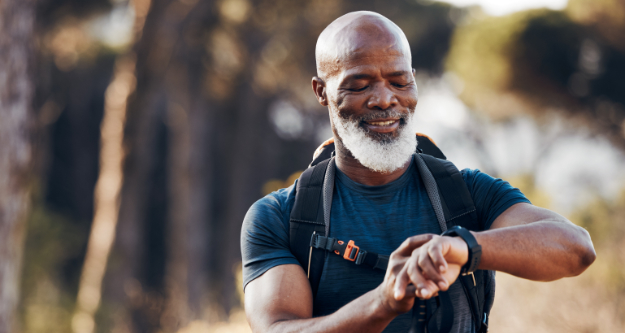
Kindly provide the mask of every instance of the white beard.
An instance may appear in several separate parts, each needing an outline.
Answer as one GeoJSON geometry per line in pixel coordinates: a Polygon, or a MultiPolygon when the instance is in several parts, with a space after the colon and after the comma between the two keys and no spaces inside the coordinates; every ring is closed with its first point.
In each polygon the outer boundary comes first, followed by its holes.
{"type": "Polygon", "coordinates": [[[387,136],[383,134],[371,133],[360,126],[360,122],[364,119],[345,119],[339,116],[337,110],[331,110],[331,115],[334,126],[343,144],[362,165],[373,171],[383,173],[390,173],[402,167],[411,157],[415,153],[417,144],[416,136],[414,128],[415,122],[414,112],[410,112],[407,116],[404,114],[399,114],[392,111],[384,113],[392,117],[396,115],[404,118],[406,124],[401,124],[397,130],[399,134],[395,137],[387,136]]]}

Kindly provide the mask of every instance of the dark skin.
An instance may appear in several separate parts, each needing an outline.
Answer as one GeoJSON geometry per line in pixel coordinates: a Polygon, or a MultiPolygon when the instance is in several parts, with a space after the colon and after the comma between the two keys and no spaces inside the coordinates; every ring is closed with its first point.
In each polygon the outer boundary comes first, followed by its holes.
{"type": "MultiPolygon", "coordinates": [[[[391,256],[384,281],[375,289],[366,293],[330,315],[312,319],[312,294],[307,277],[300,265],[282,265],[273,268],[247,285],[245,295],[246,313],[253,332],[380,332],[397,316],[410,310],[416,297],[429,298],[446,289],[457,279],[460,269],[468,260],[467,244],[459,238],[425,234],[408,238],[391,256]]],[[[319,102],[344,118],[354,117],[391,109],[402,114],[413,112],[417,102],[417,90],[410,64],[410,54],[402,31],[384,17],[365,12],[349,14],[337,20],[321,34],[317,50],[319,76],[312,79],[313,90],[319,102]]],[[[472,232],[483,249],[479,268],[501,271],[523,278],[539,281],[549,281],[580,274],[595,260],[595,253],[588,233],[556,213],[525,203],[520,203],[510,207],[497,218],[488,231],[472,232]]],[[[355,159],[334,130],[337,167],[353,180],[365,185],[380,185],[389,183],[401,176],[409,166],[410,160],[402,167],[390,173],[374,172],[363,166],[355,159]]],[[[371,131],[386,135],[395,135],[402,125],[402,118],[381,117],[359,124],[371,131]]]]}

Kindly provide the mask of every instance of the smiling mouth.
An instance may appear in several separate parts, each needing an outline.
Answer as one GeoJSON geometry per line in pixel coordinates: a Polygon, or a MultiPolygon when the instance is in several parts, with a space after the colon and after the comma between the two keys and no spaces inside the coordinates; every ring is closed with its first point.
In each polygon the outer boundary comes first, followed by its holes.
{"type": "Polygon", "coordinates": [[[368,120],[363,122],[364,127],[373,132],[382,133],[390,133],[395,131],[399,126],[401,121],[401,117],[400,119],[380,119],[368,120]]]}
{"type": "Polygon", "coordinates": [[[386,121],[367,121],[366,123],[371,125],[378,126],[387,126],[392,124],[398,121],[399,120],[388,120],[386,121]]]}

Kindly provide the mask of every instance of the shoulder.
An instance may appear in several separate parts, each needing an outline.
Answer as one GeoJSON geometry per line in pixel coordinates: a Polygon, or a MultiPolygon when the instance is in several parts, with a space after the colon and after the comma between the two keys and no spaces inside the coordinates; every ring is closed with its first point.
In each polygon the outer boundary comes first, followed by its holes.
{"type": "Polygon", "coordinates": [[[503,182],[503,179],[495,178],[487,174],[482,172],[478,169],[470,169],[466,168],[460,171],[464,179],[468,186],[476,186],[485,184],[489,184],[494,182],[501,181],[503,182]]]}
{"type": "Polygon", "coordinates": [[[508,208],[517,203],[524,202],[531,203],[520,190],[514,187],[508,182],[500,178],[495,178],[477,169],[463,169],[461,173],[470,193],[475,205],[482,229],[489,229],[495,219],[508,208]]]}
{"type": "Polygon", "coordinates": [[[243,278],[244,286],[273,267],[284,264],[298,264],[297,260],[290,251],[289,244],[289,215],[294,199],[295,185],[269,194],[255,202],[250,208],[245,216],[241,230],[241,252],[243,267],[243,278]]]}
{"type": "Polygon", "coordinates": [[[487,174],[482,172],[478,169],[464,169],[460,171],[467,186],[472,194],[493,194],[510,192],[514,192],[524,197],[520,190],[518,188],[514,188],[510,183],[500,178],[495,178],[487,174]]]}
{"type": "Polygon", "coordinates": [[[249,209],[243,221],[243,230],[267,227],[278,222],[282,222],[286,218],[288,223],[288,217],[294,201],[296,181],[295,184],[271,193],[256,201],[249,209]]]}

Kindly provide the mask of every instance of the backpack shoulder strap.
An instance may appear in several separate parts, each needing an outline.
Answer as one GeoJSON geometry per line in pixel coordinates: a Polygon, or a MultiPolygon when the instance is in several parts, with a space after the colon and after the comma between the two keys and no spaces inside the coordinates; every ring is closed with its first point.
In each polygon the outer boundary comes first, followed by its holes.
{"type": "MultiPolygon", "coordinates": [[[[415,154],[418,170],[436,214],[440,226],[443,232],[455,225],[459,225],[467,229],[477,231],[481,230],[473,200],[466,184],[461,174],[453,163],[424,154],[415,154]]],[[[475,323],[477,332],[483,332],[487,329],[488,321],[488,315],[492,306],[492,300],[494,296],[494,281],[493,272],[479,270],[470,275],[459,277],[468,300],[475,323]]]]}
{"type": "Polygon", "coordinates": [[[312,234],[324,236],[329,233],[331,204],[334,184],[334,159],[330,158],[320,162],[304,171],[300,177],[296,188],[295,201],[290,216],[290,245],[291,251],[297,259],[309,278],[313,295],[316,295],[323,268],[325,256],[325,251],[311,247],[312,234]]]}
{"type": "Polygon", "coordinates": [[[417,165],[425,185],[433,205],[440,201],[440,207],[435,207],[435,211],[438,211],[437,218],[442,210],[447,230],[448,229],[458,224],[466,229],[478,231],[481,229],[477,219],[476,209],[467,186],[461,174],[452,162],[434,157],[426,154],[416,154],[417,165]],[[439,199],[432,200],[433,194],[438,194],[439,199]]]}
{"type": "Polygon", "coordinates": [[[438,147],[432,138],[422,133],[416,133],[418,145],[417,147],[425,154],[441,159],[445,160],[446,156],[443,153],[438,147]]]}

